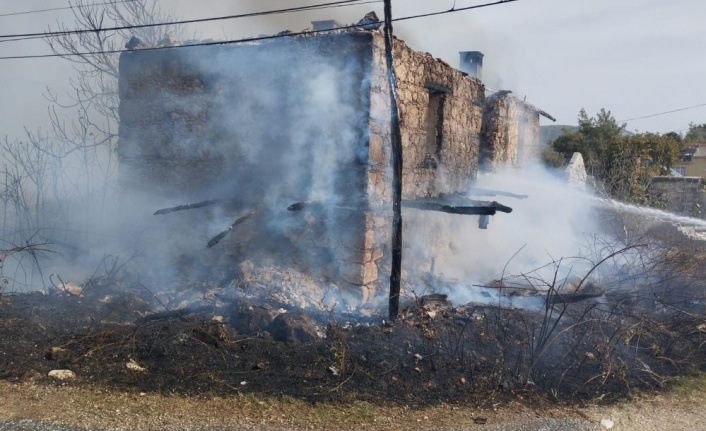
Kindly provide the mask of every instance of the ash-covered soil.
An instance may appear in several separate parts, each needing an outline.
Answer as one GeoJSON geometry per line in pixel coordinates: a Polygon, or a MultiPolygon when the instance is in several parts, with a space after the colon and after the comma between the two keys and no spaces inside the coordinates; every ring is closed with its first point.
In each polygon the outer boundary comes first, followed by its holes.
{"type": "Polygon", "coordinates": [[[242,298],[225,295],[229,300],[187,302],[187,306],[168,306],[142,284],[98,277],[82,286],[65,286],[49,294],[37,293],[0,296],[0,379],[10,382],[29,382],[65,385],[97,385],[130,392],[214,396],[241,394],[290,397],[311,403],[364,401],[379,404],[420,407],[451,403],[482,406],[511,399],[541,397],[564,400],[613,400],[640,389],[664,388],[673,377],[706,365],[706,321],[701,313],[667,313],[653,318],[626,307],[622,297],[563,304],[549,303],[541,313],[473,304],[454,308],[441,297],[432,295],[408,302],[395,324],[384,323],[383,314],[370,313],[365,319],[270,304],[253,304],[242,298]],[[62,381],[48,376],[51,370],[71,370],[76,376],[62,381]]]}
{"type": "MultiPolygon", "coordinates": [[[[432,345],[430,329],[420,328],[416,319],[401,320],[393,325],[382,324],[383,318],[370,317],[363,323],[341,325],[332,316],[318,315],[314,321],[301,311],[288,310],[291,321],[276,325],[265,307],[234,303],[226,307],[191,310],[147,311],[146,300],[126,294],[117,302],[106,308],[109,286],[101,294],[35,293],[0,297],[0,378],[9,381],[55,382],[47,375],[51,370],[64,369],[73,371],[77,378],[60,381],[68,385],[99,384],[136,392],[149,392],[222,395],[244,393],[293,397],[313,402],[335,400],[359,400],[419,405],[433,404],[447,400],[466,400],[475,398],[479,383],[475,375],[485,374],[479,367],[442,356],[432,345]]],[[[454,346],[460,354],[471,346],[454,346]]]]}

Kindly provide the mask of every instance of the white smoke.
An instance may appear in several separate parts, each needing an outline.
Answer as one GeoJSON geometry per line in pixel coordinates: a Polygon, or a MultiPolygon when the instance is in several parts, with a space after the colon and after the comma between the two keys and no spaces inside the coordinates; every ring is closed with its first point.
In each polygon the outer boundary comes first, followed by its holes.
{"type": "Polygon", "coordinates": [[[480,300],[479,292],[471,286],[485,286],[494,280],[505,279],[506,283],[530,284],[523,276],[529,277],[535,285],[539,279],[551,282],[558,265],[560,280],[569,276],[581,276],[592,267],[589,262],[578,257],[583,257],[590,238],[603,233],[594,209],[594,201],[590,194],[569,186],[564,178],[536,164],[523,169],[509,168],[493,173],[481,174],[470,189],[470,198],[482,200],[495,200],[514,209],[511,214],[499,213],[492,218],[487,229],[479,229],[477,216],[438,214],[415,214],[408,210],[406,216],[411,220],[404,239],[409,253],[405,257],[409,271],[430,271],[433,257],[435,273],[456,283],[458,287],[447,292],[454,303],[466,303],[471,297],[480,300]],[[492,190],[527,196],[524,200],[507,196],[474,196],[474,189],[492,190]],[[416,269],[408,265],[419,265],[416,269]]]}
{"type": "MultiPolygon", "coordinates": [[[[355,81],[353,71],[360,65],[333,63],[324,55],[311,57],[310,61],[317,66],[304,73],[288,66],[297,62],[301,53],[278,50],[256,55],[238,64],[218,56],[201,58],[199,68],[214,79],[231,77],[235,69],[248,79],[218,102],[224,110],[211,119],[210,127],[225,130],[230,140],[192,140],[183,149],[186,155],[219,154],[227,160],[240,159],[250,167],[243,174],[218,183],[202,199],[235,197],[250,205],[257,200],[271,207],[280,208],[300,200],[325,201],[332,207],[343,205],[348,196],[341,192],[341,183],[363,190],[364,184],[349,184],[349,178],[340,175],[343,164],[365,158],[365,136],[355,118],[361,116],[358,107],[361,83],[355,81]],[[287,67],[287,83],[272,82],[272,71],[278,72],[287,67]],[[268,178],[264,187],[252,187],[259,181],[247,181],[254,178],[268,178]],[[285,152],[271,142],[289,141],[285,152]]],[[[539,277],[550,277],[553,269],[545,264],[582,255],[586,239],[601,232],[601,226],[592,213],[592,201],[587,194],[568,188],[562,180],[536,166],[523,170],[509,170],[481,176],[473,187],[506,191],[530,196],[523,201],[501,196],[490,198],[514,208],[513,214],[500,213],[493,218],[487,231],[478,229],[476,217],[426,213],[421,215],[405,209],[405,220],[410,220],[405,231],[405,266],[409,274],[430,270],[433,257],[435,272],[466,286],[483,285],[504,275],[527,274],[540,267],[539,277]]],[[[108,217],[106,228],[82,244],[89,250],[72,268],[64,266],[55,270],[73,274],[64,278],[88,277],[98,268],[106,255],[133,256],[138,249],[145,267],[167,279],[174,279],[183,269],[176,266],[173,258],[183,253],[194,253],[203,259],[218,258],[217,253],[203,249],[209,238],[226,228],[243,210],[218,209],[204,210],[208,223],[195,223],[202,218],[181,214],[159,219],[152,216],[154,209],[188,202],[155,196],[119,202],[121,218],[108,217]]],[[[413,32],[402,23],[396,26],[397,33],[417,49],[428,49],[455,66],[460,50],[478,50],[492,52],[486,59],[500,55],[467,14],[452,14],[440,22],[430,18],[428,31],[413,32]],[[466,30],[466,34],[444,33],[443,37],[427,38],[426,34],[449,28],[448,19],[466,30]]],[[[251,19],[243,27],[224,29],[223,33],[273,33],[287,28],[297,31],[309,26],[310,20],[334,18],[345,24],[356,22],[372,7],[365,5],[352,8],[329,9],[310,13],[251,19]]],[[[431,11],[429,3],[416,0],[403,3],[396,10],[397,17],[431,11]]],[[[200,105],[192,96],[173,95],[169,102],[195,116],[200,105]]],[[[262,2],[245,1],[226,11],[213,10],[213,15],[262,9],[262,2]]],[[[578,259],[562,267],[562,276],[583,272],[587,264],[578,259]]],[[[272,9],[305,5],[304,1],[271,1],[267,6],[272,9]]],[[[460,288],[452,293],[456,302],[467,301],[471,292],[460,288]]],[[[287,223],[274,218],[268,227],[276,231],[287,231],[287,223]]],[[[495,74],[486,70],[486,82],[495,85],[489,77],[495,74]]],[[[433,10],[452,6],[435,4],[433,10]]],[[[301,249],[302,260],[309,250],[301,249]]],[[[382,18],[380,6],[373,7],[382,18]]]]}

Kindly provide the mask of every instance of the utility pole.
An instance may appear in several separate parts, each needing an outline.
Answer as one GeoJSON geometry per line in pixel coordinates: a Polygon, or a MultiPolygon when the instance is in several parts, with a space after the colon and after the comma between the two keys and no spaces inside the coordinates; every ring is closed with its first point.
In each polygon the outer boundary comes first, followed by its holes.
{"type": "Polygon", "coordinates": [[[401,213],[403,153],[397,101],[396,80],[393,64],[393,32],[392,23],[391,0],[384,0],[384,32],[386,61],[391,111],[391,154],[392,176],[392,202],[393,212],[391,249],[392,253],[389,299],[389,320],[395,320],[398,316],[401,279],[402,245],[402,217],[401,213]]]}

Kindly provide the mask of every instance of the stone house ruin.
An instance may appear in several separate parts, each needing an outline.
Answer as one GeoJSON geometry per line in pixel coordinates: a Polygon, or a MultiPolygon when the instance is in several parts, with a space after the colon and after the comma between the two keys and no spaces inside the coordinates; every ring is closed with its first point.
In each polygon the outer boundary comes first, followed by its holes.
{"type": "Polygon", "coordinates": [[[487,97],[484,107],[483,125],[481,143],[481,162],[491,170],[506,165],[523,166],[536,160],[541,152],[541,147],[539,138],[540,130],[540,115],[554,121],[553,117],[541,110],[513,96],[507,91],[500,91],[487,97]]]}
{"type": "MultiPolygon", "coordinates": [[[[223,208],[189,214],[192,229],[216,224],[257,209],[258,215],[244,223],[236,238],[223,244],[234,267],[247,256],[252,260],[276,260],[318,272],[353,290],[362,302],[387,291],[375,287],[387,285],[391,223],[390,112],[383,34],[378,30],[354,29],[281,38],[255,43],[214,45],[160,50],[141,50],[139,46],[121,55],[119,88],[120,100],[119,180],[126,193],[147,194],[151,202],[184,203],[216,198],[224,199],[223,208]]],[[[508,95],[485,96],[485,87],[479,78],[454,68],[426,53],[417,52],[396,38],[394,49],[403,150],[403,200],[431,199],[467,191],[483,159],[491,165],[524,163],[538,153],[539,111],[508,95]]],[[[476,61],[471,67],[477,77],[481,66],[476,61]]]]}

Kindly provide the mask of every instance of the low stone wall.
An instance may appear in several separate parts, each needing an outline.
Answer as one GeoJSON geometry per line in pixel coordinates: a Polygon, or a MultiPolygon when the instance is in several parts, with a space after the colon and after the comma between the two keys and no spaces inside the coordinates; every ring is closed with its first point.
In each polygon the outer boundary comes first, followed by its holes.
{"type": "Polygon", "coordinates": [[[654,177],[650,185],[649,192],[653,199],[657,202],[667,211],[686,216],[706,219],[706,180],[700,177],[671,177],[662,176],[658,177],[654,177]]]}

